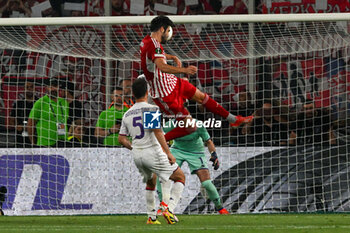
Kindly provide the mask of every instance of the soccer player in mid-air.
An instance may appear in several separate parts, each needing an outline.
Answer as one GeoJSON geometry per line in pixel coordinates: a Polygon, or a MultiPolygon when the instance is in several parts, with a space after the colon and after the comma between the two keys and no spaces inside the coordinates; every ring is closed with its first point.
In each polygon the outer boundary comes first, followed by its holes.
{"type": "MultiPolygon", "coordinates": [[[[191,120],[190,112],[183,106],[186,99],[195,101],[204,106],[207,110],[224,118],[230,122],[232,127],[237,127],[243,123],[247,123],[253,120],[253,116],[244,117],[232,115],[219,104],[205,93],[202,92],[186,80],[179,78],[174,75],[180,73],[190,75],[194,75],[197,71],[197,67],[191,65],[183,68],[181,62],[176,56],[165,53],[162,44],[171,39],[173,31],[174,24],[167,16],[156,16],[151,22],[150,28],[151,34],[146,36],[142,41],[140,45],[141,55],[141,65],[143,72],[150,87],[150,95],[163,112],[169,116],[173,115],[178,120],[182,120],[186,122],[191,120]],[[177,66],[168,65],[166,60],[173,60],[177,66]]],[[[195,127],[188,124],[188,127],[178,127],[172,130],[165,135],[167,141],[190,134],[195,131],[195,127]]]]}
{"type": "Polygon", "coordinates": [[[141,78],[135,80],[132,86],[132,92],[137,102],[125,113],[123,117],[118,139],[119,143],[132,151],[133,159],[140,173],[143,177],[143,181],[146,182],[146,201],[148,217],[147,224],[161,224],[156,218],[155,192],[156,182],[156,178],[155,174],[159,177],[165,199],[163,215],[169,224],[173,224],[177,222],[176,217],[172,214],[181,196],[185,182],[185,175],[176,163],[176,159],[171,153],[165,139],[164,134],[161,128],[157,129],[145,129],[143,125],[143,112],[159,112],[159,107],[147,103],[148,93],[147,82],[141,78]],[[174,182],[171,188],[169,185],[169,178],[174,182]],[[132,138],[132,143],[127,139],[129,134],[132,138]]]}
{"type": "MultiPolygon", "coordinates": [[[[175,156],[177,164],[181,167],[183,162],[187,162],[190,169],[191,174],[196,174],[201,182],[201,188],[203,188],[211,201],[213,202],[217,211],[221,214],[225,215],[230,213],[223,207],[220,197],[216,188],[212,182],[210,178],[210,174],[208,168],[205,155],[204,143],[206,144],[211,155],[210,160],[213,164],[214,170],[217,170],[219,167],[219,162],[215,146],[207,130],[203,127],[197,127],[197,130],[191,134],[183,137],[174,139],[172,145],[170,149],[171,153],[175,156]]],[[[164,132],[168,132],[173,129],[173,124],[169,121],[163,128],[164,132]]],[[[158,181],[157,186],[159,198],[162,201],[162,191],[158,181]]]]}

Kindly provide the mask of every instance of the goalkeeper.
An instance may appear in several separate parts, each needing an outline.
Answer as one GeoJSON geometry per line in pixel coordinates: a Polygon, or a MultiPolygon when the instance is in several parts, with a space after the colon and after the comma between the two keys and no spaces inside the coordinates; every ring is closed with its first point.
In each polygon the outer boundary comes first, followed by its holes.
{"type": "MultiPolygon", "coordinates": [[[[187,162],[189,166],[191,174],[196,174],[200,181],[202,186],[208,194],[209,198],[214,204],[217,211],[221,214],[230,214],[223,206],[217,190],[210,178],[210,175],[206,161],[205,154],[205,147],[203,141],[206,144],[211,155],[210,160],[213,164],[214,170],[217,170],[219,167],[219,161],[216,153],[216,149],[214,144],[210,137],[208,131],[203,127],[197,127],[197,130],[191,134],[178,138],[174,139],[170,150],[176,159],[176,163],[181,167],[183,162],[187,162]]],[[[163,128],[166,133],[173,129],[174,127],[169,120],[163,128]]],[[[157,188],[159,196],[160,202],[162,199],[162,194],[161,187],[159,181],[157,181],[157,188]]]]}

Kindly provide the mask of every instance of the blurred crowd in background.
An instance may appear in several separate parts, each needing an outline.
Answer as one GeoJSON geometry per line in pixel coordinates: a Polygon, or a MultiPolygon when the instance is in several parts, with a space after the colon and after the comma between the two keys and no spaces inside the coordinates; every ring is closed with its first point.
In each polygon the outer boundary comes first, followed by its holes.
{"type": "Polygon", "coordinates": [[[109,15],[116,16],[145,15],[158,15],[162,14],[173,15],[210,14],[248,14],[247,5],[248,1],[240,0],[231,1],[209,0],[112,0],[108,1],[102,0],[57,0],[53,1],[45,0],[3,0],[0,5],[0,12],[3,17],[40,17],[93,16],[105,16],[109,15]],[[105,12],[106,6],[104,5],[110,3],[110,12],[105,12]]]}

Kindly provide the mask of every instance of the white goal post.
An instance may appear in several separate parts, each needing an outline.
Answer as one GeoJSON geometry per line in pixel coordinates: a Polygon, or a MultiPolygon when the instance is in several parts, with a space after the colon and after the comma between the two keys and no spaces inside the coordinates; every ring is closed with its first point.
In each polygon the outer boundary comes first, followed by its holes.
{"type": "MultiPolygon", "coordinates": [[[[333,22],[338,21],[349,21],[350,18],[349,13],[316,13],[312,14],[270,14],[266,15],[262,14],[248,15],[231,15],[227,14],[223,15],[182,15],[184,16],[176,15],[168,16],[172,21],[177,24],[200,23],[255,23],[260,22],[264,23],[271,22],[300,22],[323,21],[333,22]]],[[[53,17],[42,19],[44,18],[1,18],[0,22],[2,26],[31,26],[42,25],[53,26],[62,25],[60,26],[69,25],[101,25],[124,24],[141,24],[150,23],[154,16],[119,16],[117,17],[109,16],[103,17],[53,17]]]]}
{"type": "MultiPolygon", "coordinates": [[[[173,39],[164,45],[165,52],[178,56],[185,66],[194,65],[198,67],[198,73],[188,79],[198,88],[207,93],[235,116],[255,114],[256,118],[253,124],[233,129],[223,120],[222,128],[209,128],[208,131],[216,145],[221,167],[215,172],[208,161],[209,171],[225,207],[232,213],[311,212],[321,211],[350,212],[350,169],[348,155],[350,140],[349,123],[350,103],[350,13],[310,14],[169,16],[175,24],[173,39]]],[[[5,214],[13,215],[78,214],[112,214],[145,213],[143,194],[144,187],[127,150],[109,145],[115,138],[100,137],[94,130],[98,127],[108,130],[107,121],[98,123],[102,112],[109,109],[113,90],[123,86],[123,97],[129,97],[127,82],[133,80],[142,73],[140,65],[139,45],[144,36],[149,35],[149,24],[155,16],[124,16],[120,17],[16,18],[0,18],[0,107],[0,158],[0,187],[7,187],[6,200],[1,204],[5,214]],[[55,77],[73,86],[74,95],[82,104],[83,143],[39,147],[28,142],[26,134],[16,126],[24,125],[27,119],[14,110],[26,96],[27,82],[34,82],[35,97],[39,98],[45,95],[45,87],[42,83],[55,77]]],[[[188,181],[177,212],[191,214],[215,212],[214,205],[201,194],[198,179],[184,166],[188,181]]],[[[189,102],[187,106],[192,115],[198,119],[218,118],[197,104],[189,102]]],[[[25,105],[21,110],[29,110],[25,105]]]]}

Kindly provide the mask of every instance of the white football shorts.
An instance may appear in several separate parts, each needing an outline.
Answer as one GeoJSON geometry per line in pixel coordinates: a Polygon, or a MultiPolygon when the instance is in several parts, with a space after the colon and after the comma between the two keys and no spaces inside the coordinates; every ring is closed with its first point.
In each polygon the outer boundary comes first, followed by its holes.
{"type": "Polygon", "coordinates": [[[154,173],[158,176],[160,180],[167,181],[172,174],[178,167],[177,162],[171,165],[169,161],[167,156],[159,146],[151,146],[153,147],[143,148],[144,149],[138,148],[133,148],[132,151],[133,157],[135,164],[143,178],[143,182],[146,182],[152,178],[152,174],[154,173]]]}

